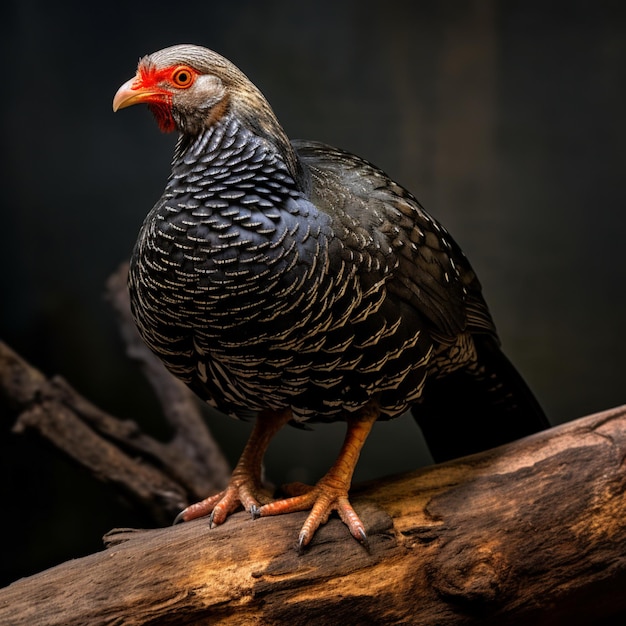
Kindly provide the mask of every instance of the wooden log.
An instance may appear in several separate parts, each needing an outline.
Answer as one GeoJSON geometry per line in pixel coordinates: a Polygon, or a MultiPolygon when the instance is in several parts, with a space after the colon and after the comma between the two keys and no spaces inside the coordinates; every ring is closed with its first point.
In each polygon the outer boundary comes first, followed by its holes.
{"type": "Polygon", "coordinates": [[[339,520],[333,518],[316,535],[310,547],[299,556],[294,543],[305,513],[253,520],[245,513],[236,514],[212,530],[204,519],[169,528],[145,531],[117,530],[107,535],[108,549],[18,581],[0,591],[0,624],[26,625],[169,624],[422,624],[426,625],[493,624],[573,625],[603,623],[626,613],[626,406],[585,417],[491,451],[354,488],[352,501],[366,525],[370,539],[369,552],[351,538],[339,520]]]}

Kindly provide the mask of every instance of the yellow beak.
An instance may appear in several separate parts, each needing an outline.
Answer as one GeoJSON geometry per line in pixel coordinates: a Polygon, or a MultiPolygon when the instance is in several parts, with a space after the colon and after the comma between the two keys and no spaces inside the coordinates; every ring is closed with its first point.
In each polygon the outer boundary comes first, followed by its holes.
{"type": "Polygon", "coordinates": [[[113,111],[115,112],[119,110],[139,103],[152,101],[156,98],[163,98],[163,93],[154,89],[147,89],[138,84],[137,77],[134,77],[127,81],[119,88],[114,97],[113,102],[113,111]]]}

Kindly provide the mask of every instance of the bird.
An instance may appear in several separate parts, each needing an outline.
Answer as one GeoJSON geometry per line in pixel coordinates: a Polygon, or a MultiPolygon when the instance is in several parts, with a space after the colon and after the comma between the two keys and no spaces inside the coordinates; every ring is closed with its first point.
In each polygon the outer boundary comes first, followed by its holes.
{"type": "Polygon", "coordinates": [[[466,256],[447,230],[421,206],[417,198],[370,162],[344,150],[320,142],[289,139],[266,98],[238,67],[216,52],[195,44],[177,44],[140,58],[135,75],[116,91],[112,110],[146,103],[162,132],[178,132],[170,174],[163,193],[143,222],[131,256],[128,283],[133,317],[144,341],[169,369],[203,400],[223,414],[255,422],[226,488],[182,510],[177,522],[208,516],[211,527],[242,507],[255,518],[308,510],[296,543],[303,550],[332,513],[337,513],[355,539],[367,546],[367,530],[349,500],[349,490],[361,449],[376,421],[395,418],[409,410],[414,415],[436,462],[493,447],[547,428],[550,424],[534,395],[505,355],[479,281],[466,256]],[[262,481],[263,460],[270,441],[282,427],[345,421],[346,437],[335,462],[314,486],[295,483],[283,487],[284,497],[274,498],[262,481]]]}

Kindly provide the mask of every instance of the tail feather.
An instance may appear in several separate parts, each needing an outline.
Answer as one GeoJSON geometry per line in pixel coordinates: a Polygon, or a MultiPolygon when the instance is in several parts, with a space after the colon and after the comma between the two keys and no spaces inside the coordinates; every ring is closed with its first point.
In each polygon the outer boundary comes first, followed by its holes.
{"type": "Polygon", "coordinates": [[[440,379],[435,379],[427,382],[421,403],[412,408],[413,415],[420,427],[435,462],[440,462],[478,452],[504,444],[550,427],[549,421],[535,397],[519,373],[500,349],[494,338],[488,335],[475,335],[475,342],[478,359],[475,367],[456,371],[440,379]]]}

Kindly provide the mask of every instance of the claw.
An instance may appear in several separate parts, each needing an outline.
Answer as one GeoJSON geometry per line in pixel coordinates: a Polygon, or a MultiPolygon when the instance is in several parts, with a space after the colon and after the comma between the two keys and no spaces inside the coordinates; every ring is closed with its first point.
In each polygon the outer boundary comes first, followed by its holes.
{"type": "Polygon", "coordinates": [[[250,507],[249,511],[253,520],[257,519],[261,516],[260,507],[254,504],[250,507]]]}
{"type": "Polygon", "coordinates": [[[360,538],[360,542],[363,546],[368,552],[370,551],[369,540],[366,533],[364,529],[360,528],[358,532],[359,532],[360,538]]]}
{"type": "Polygon", "coordinates": [[[186,510],[187,509],[183,509],[182,511],[178,513],[173,522],[172,525],[177,525],[177,524],[185,521],[184,517],[186,510]]]}
{"type": "Polygon", "coordinates": [[[301,532],[298,539],[297,546],[297,551],[300,556],[304,554],[305,548],[308,543],[308,536],[305,532],[301,532]]]}

